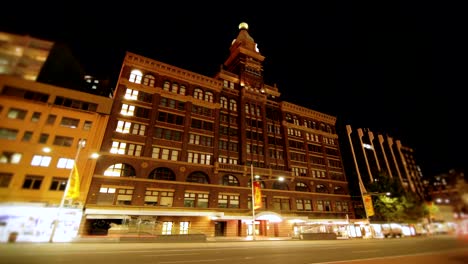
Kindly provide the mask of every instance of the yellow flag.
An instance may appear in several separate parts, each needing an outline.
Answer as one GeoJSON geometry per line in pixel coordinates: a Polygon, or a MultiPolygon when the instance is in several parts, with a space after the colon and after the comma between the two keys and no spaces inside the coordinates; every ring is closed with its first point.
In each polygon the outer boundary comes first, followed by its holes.
{"type": "Polygon", "coordinates": [[[255,206],[254,209],[258,209],[262,207],[262,200],[261,187],[260,182],[254,182],[254,202],[255,206]]]}
{"type": "Polygon", "coordinates": [[[375,215],[374,210],[371,195],[364,195],[364,204],[366,212],[368,217],[371,216],[375,215]]]}
{"type": "Polygon", "coordinates": [[[77,167],[75,162],[72,169],[70,180],[66,196],[66,199],[73,199],[71,200],[77,199],[80,195],[80,179],[77,167]]]}

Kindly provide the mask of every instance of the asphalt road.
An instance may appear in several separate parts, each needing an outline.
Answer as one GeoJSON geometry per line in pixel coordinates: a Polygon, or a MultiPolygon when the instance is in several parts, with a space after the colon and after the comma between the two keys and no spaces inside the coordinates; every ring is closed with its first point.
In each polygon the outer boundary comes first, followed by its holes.
{"type": "Polygon", "coordinates": [[[33,243],[22,243],[0,244],[0,264],[72,264],[76,263],[95,264],[109,263],[116,264],[130,263],[147,264],[191,264],[196,263],[255,264],[263,263],[274,264],[288,264],[301,263],[305,264],[322,263],[385,264],[407,263],[416,264],[420,263],[429,264],[468,264],[468,242],[449,236],[439,236],[435,237],[392,239],[307,241],[258,241],[224,242],[178,243],[33,243]]]}

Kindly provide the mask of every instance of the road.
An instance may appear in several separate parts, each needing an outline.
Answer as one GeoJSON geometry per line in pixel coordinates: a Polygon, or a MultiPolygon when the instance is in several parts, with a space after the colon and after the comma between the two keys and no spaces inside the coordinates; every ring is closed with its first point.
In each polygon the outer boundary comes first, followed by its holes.
{"type": "Polygon", "coordinates": [[[149,264],[183,264],[212,263],[235,264],[257,264],[261,263],[276,264],[293,264],[297,263],[306,264],[320,263],[383,264],[395,263],[454,264],[468,263],[468,242],[449,236],[436,236],[424,238],[383,239],[358,240],[296,241],[259,241],[225,242],[179,243],[36,243],[22,243],[0,244],[0,264],[72,264],[76,263],[95,264],[107,263],[118,264],[128,263],[149,264]]]}

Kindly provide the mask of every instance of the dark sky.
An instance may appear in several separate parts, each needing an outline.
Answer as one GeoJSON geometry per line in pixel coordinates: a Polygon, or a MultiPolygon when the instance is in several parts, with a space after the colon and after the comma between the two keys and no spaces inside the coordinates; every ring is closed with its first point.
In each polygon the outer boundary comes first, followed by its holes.
{"type": "Polygon", "coordinates": [[[467,157],[466,108],[465,90],[468,86],[466,81],[467,69],[466,50],[468,46],[465,39],[467,19],[463,8],[447,1],[321,1],[273,1],[279,4],[253,4],[249,1],[204,3],[198,0],[186,3],[162,4],[157,1],[126,2],[96,6],[94,2],[80,1],[77,6],[63,1],[63,6],[44,2],[26,8],[20,4],[2,4],[0,19],[0,30],[20,34],[28,34],[34,37],[67,44],[88,72],[93,75],[117,79],[125,51],[132,52],[208,76],[213,76],[228,56],[231,42],[237,36],[239,23],[248,22],[250,32],[265,59],[264,72],[266,84],[277,84],[283,100],[335,116],[340,124],[350,124],[353,128],[364,127],[401,140],[404,145],[414,149],[417,161],[422,167],[423,174],[428,177],[454,169],[466,170],[467,157]]]}

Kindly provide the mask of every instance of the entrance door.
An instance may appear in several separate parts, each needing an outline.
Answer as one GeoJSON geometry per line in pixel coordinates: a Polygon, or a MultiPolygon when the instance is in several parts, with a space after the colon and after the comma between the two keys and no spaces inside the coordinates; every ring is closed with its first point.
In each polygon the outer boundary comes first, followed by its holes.
{"type": "Polygon", "coordinates": [[[225,236],[226,226],[227,223],[222,221],[216,221],[215,224],[215,236],[225,236]]]}

